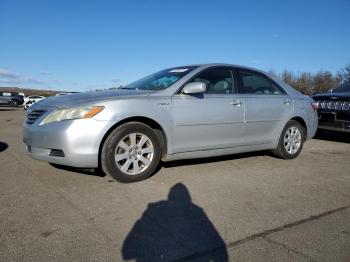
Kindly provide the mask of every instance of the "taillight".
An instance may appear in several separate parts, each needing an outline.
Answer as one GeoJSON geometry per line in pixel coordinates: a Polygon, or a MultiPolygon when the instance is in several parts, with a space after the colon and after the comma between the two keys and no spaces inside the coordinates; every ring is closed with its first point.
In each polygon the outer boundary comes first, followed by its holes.
{"type": "Polygon", "coordinates": [[[311,105],[314,111],[315,111],[316,113],[319,108],[319,106],[317,102],[311,102],[311,105]]]}

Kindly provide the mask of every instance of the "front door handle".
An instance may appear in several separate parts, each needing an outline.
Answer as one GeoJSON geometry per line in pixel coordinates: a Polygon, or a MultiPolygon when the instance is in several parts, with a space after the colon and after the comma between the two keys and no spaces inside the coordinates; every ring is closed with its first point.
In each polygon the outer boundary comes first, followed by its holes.
{"type": "Polygon", "coordinates": [[[291,100],[289,99],[283,99],[282,102],[287,105],[291,104],[291,100]]]}
{"type": "Polygon", "coordinates": [[[241,100],[235,100],[231,102],[230,105],[235,106],[241,106],[242,103],[241,100]]]}

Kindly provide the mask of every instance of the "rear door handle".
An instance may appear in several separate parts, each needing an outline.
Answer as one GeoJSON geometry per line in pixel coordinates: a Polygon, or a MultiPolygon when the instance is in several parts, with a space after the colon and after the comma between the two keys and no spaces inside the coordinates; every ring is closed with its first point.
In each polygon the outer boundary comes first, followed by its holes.
{"type": "Polygon", "coordinates": [[[288,105],[291,104],[291,100],[289,99],[283,99],[282,101],[283,103],[288,105]]]}
{"type": "Polygon", "coordinates": [[[235,100],[231,102],[230,105],[235,106],[240,106],[242,104],[241,100],[235,100]]]}

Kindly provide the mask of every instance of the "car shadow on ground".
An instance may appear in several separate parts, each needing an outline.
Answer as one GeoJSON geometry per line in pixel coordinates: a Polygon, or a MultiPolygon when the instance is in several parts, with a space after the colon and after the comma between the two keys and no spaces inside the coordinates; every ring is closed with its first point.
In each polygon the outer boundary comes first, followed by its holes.
{"type": "Polygon", "coordinates": [[[321,140],[331,141],[335,142],[350,143],[350,133],[344,132],[331,131],[323,130],[318,130],[314,138],[314,139],[321,140]]]}
{"type": "Polygon", "coordinates": [[[58,169],[64,170],[69,172],[78,173],[86,175],[101,177],[105,177],[106,175],[101,169],[97,168],[79,168],[66,166],[50,163],[48,163],[52,166],[58,169]]]}
{"type": "Polygon", "coordinates": [[[182,261],[187,260],[198,259],[198,261],[228,261],[228,255],[225,243],[202,208],[193,203],[189,192],[185,185],[178,183],[171,188],[168,195],[168,199],[154,203],[150,203],[140,218],[134,225],[124,241],[121,252],[124,260],[131,260],[139,262],[146,261],[172,261],[177,260],[182,261]]]}
{"type": "MultiPolygon", "coordinates": [[[[157,174],[162,168],[169,168],[181,166],[187,166],[203,164],[215,162],[227,161],[231,160],[247,158],[253,157],[264,156],[270,156],[275,157],[272,152],[268,151],[258,151],[256,152],[242,153],[230,155],[214,157],[206,158],[192,159],[180,160],[168,162],[161,162],[158,166],[154,172],[152,176],[157,174]]],[[[101,168],[80,168],[65,166],[51,163],[49,164],[55,168],[71,172],[76,173],[93,176],[101,177],[105,177],[106,175],[101,168]]],[[[114,180],[110,178],[109,182],[114,182],[114,180]]]]}
{"type": "Polygon", "coordinates": [[[8,144],[3,142],[0,142],[0,153],[4,151],[8,148],[8,144]]]}
{"type": "Polygon", "coordinates": [[[277,157],[272,152],[268,151],[257,151],[255,152],[241,153],[223,156],[212,157],[206,158],[191,159],[179,160],[168,162],[163,162],[161,166],[165,168],[169,168],[179,166],[196,165],[209,163],[216,162],[227,161],[246,158],[262,156],[268,156],[277,157]]]}

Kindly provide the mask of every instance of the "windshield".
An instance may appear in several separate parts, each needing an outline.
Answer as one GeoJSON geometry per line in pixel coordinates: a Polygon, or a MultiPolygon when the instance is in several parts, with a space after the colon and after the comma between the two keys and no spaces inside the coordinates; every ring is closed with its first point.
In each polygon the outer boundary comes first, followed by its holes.
{"type": "Polygon", "coordinates": [[[162,90],[167,88],[173,84],[181,78],[197,67],[193,66],[187,67],[189,66],[185,67],[180,67],[172,68],[164,70],[158,72],[131,83],[123,87],[120,88],[123,89],[127,89],[148,90],[162,90]]]}
{"type": "Polygon", "coordinates": [[[332,91],[335,92],[350,92],[350,81],[347,81],[347,82],[340,86],[334,90],[332,91]]]}

